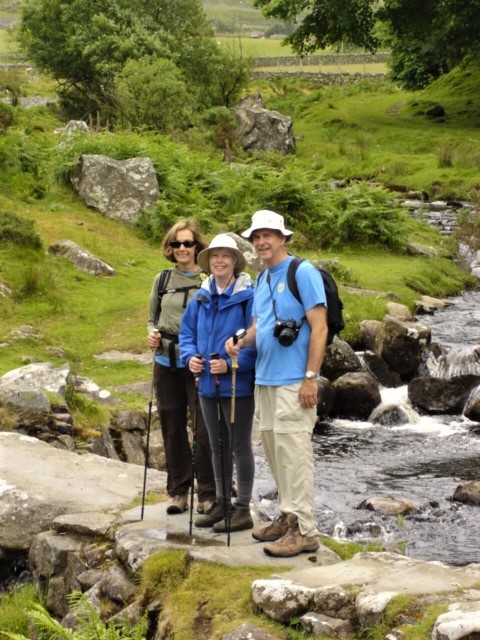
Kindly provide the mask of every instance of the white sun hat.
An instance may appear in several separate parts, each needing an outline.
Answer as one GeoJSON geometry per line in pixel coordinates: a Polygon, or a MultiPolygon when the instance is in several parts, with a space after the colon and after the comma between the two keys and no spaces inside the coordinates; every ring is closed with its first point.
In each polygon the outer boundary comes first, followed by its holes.
{"type": "Polygon", "coordinates": [[[293,232],[285,228],[284,220],[283,216],[275,212],[268,210],[259,210],[253,214],[251,225],[248,229],[241,234],[245,238],[250,239],[253,232],[260,229],[269,229],[278,231],[287,238],[289,239],[293,236],[293,232]]]}
{"type": "Polygon", "coordinates": [[[234,270],[236,274],[244,270],[246,266],[246,260],[244,256],[238,248],[234,238],[226,234],[219,234],[213,238],[208,247],[200,252],[197,257],[197,262],[202,269],[207,273],[210,273],[209,263],[210,257],[210,253],[215,249],[227,249],[233,253],[237,261],[234,270]]]}

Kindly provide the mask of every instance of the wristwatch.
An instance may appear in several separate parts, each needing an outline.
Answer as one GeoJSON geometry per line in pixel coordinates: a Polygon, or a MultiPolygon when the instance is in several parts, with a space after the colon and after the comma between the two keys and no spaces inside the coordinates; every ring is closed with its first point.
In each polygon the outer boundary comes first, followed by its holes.
{"type": "Polygon", "coordinates": [[[311,370],[307,370],[305,374],[305,378],[308,379],[312,379],[317,378],[317,372],[311,370]]]}

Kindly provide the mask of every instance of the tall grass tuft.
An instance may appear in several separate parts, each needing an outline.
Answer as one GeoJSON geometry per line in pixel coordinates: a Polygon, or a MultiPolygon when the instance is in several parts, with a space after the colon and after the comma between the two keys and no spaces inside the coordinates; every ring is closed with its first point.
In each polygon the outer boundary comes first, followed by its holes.
{"type": "Polygon", "coordinates": [[[455,151],[453,144],[449,141],[441,141],[437,149],[437,162],[439,168],[446,168],[453,167],[454,163],[455,151]]]}

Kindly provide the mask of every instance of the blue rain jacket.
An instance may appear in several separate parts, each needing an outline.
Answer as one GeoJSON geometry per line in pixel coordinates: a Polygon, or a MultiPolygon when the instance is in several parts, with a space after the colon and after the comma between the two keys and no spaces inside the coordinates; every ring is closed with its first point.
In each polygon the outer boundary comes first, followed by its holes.
{"type": "MultiPolygon", "coordinates": [[[[231,358],[226,352],[224,346],[225,341],[239,330],[250,326],[254,292],[250,275],[242,272],[231,286],[223,294],[217,295],[213,276],[209,276],[188,305],[181,322],[179,335],[180,357],[187,367],[190,358],[200,353],[205,360],[205,369],[199,377],[199,394],[208,397],[216,397],[215,379],[210,371],[209,354],[217,352],[222,359],[226,360],[229,366],[229,372],[219,375],[219,389],[221,397],[229,397],[232,393],[231,358]]],[[[236,381],[236,397],[253,396],[255,369],[256,349],[252,348],[240,349],[236,381]]]]}

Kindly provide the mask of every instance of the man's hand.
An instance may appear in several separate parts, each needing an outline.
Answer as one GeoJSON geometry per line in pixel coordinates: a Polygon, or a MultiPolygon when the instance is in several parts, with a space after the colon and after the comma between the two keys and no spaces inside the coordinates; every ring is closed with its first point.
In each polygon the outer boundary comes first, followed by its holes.
{"type": "Polygon", "coordinates": [[[318,397],[318,382],[316,378],[310,379],[304,379],[302,386],[301,385],[299,396],[302,407],[307,408],[311,408],[316,406],[318,402],[317,395],[318,397]]]}
{"type": "Polygon", "coordinates": [[[238,357],[239,351],[244,345],[244,338],[241,339],[235,342],[233,337],[231,337],[225,342],[224,346],[227,353],[232,357],[238,357]]]}

